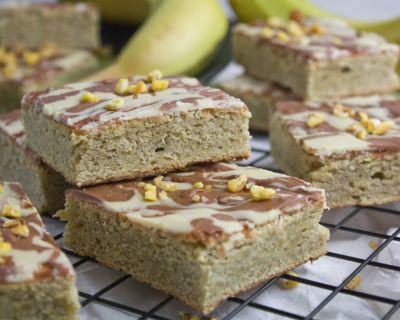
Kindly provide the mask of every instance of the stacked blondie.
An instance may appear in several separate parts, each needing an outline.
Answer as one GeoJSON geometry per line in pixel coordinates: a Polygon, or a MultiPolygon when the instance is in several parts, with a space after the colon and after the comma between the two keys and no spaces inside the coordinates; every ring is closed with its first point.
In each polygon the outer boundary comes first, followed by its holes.
{"type": "MultiPolygon", "coordinates": [[[[46,175],[50,181],[65,180],[72,186],[66,193],[65,209],[56,214],[67,222],[64,237],[66,244],[78,254],[90,256],[110,267],[127,272],[136,278],[175,296],[203,313],[210,312],[225,299],[324,254],[329,232],[318,223],[326,205],[324,191],[302,180],[260,169],[236,166],[229,162],[249,157],[249,111],[243,102],[218,89],[202,86],[197,79],[181,76],[164,78],[158,70],[147,75],[71,84],[26,94],[22,101],[22,116],[17,112],[9,114],[0,121],[10,151],[19,153],[18,160],[36,166],[38,175],[46,175]]],[[[59,189],[52,187],[53,193],[61,193],[59,189]]]]}
{"type": "Polygon", "coordinates": [[[400,99],[394,91],[399,88],[399,79],[395,70],[400,51],[397,45],[388,43],[378,35],[370,33],[359,33],[341,21],[305,17],[299,12],[293,12],[289,21],[273,18],[248,24],[240,24],[235,27],[233,39],[235,59],[245,67],[247,75],[222,84],[223,88],[247,101],[255,117],[252,128],[270,131],[271,151],[275,161],[285,172],[306,180],[326,190],[328,205],[332,207],[378,204],[399,200],[400,194],[397,187],[400,168],[400,133],[399,129],[400,99]]]}

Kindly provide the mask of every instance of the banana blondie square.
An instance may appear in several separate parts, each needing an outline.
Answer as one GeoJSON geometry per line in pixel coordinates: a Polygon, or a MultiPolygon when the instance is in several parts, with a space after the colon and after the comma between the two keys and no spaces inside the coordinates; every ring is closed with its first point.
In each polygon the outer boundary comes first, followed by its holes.
{"type": "Polygon", "coordinates": [[[11,3],[10,1],[4,5],[0,6],[0,46],[5,47],[11,47],[23,45],[29,48],[35,48],[39,47],[48,41],[52,42],[63,48],[96,49],[100,44],[100,18],[99,13],[96,7],[87,3],[79,3],[75,4],[67,3],[38,3],[34,4],[22,3],[11,3]]]}
{"type": "Polygon", "coordinates": [[[248,75],[243,75],[236,78],[220,83],[219,86],[227,93],[239,98],[245,102],[249,109],[252,115],[249,124],[251,129],[262,132],[268,132],[270,119],[273,106],[277,101],[297,99],[296,95],[289,90],[277,84],[255,78],[248,75]]]}
{"type": "Polygon", "coordinates": [[[46,230],[38,213],[24,192],[20,184],[11,182],[0,183],[0,319],[37,320],[49,319],[56,320],[69,320],[78,319],[77,314],[79,307],[78,295],[75,285],[75,274],[71,264],[63,252],[59,249],[51,236],[46,230]]]}
{"type": "Polygon", "coordinates": [[[399,123],[400,113],[400,99],[393,95],[383,96],[357,97],[345,99],[340,103],[323,103],[290,101],[277,103],[274,118],[271,124],[270,138],[272,155],[275,161],[286,173],[304,179],[326,190],[327,197],[329,207],[341,207],[355,205],[363,205],[380,204],[400,200],[400,127],[399,123]]]}
{"type": "Polygon", "coordinates": [[[30,49],[20,46],[12,48],[8,48],[0,47],[0,112],[6,112],[15,109],[20,108],[22,96],[28,92],[45,89],[51,86],[58,86],[70,82],[75,81],[88,74],[96,70],[98,66],[98,60],[95,54],[87,50],[72,49],[62,49],[53,43],[48,42],[34,49],[30,49]]]}
{"type": "Polygon", "coordinates": [[[239,293],[308,261],[316,259],[325,253],[329,231],[319,223],[325,204],[325,192],[299,179],[251,167],[240,167],[233,164],[217,163],[196,166],[184,172],[167,174],[147,181],[134,181],[100,185],[83,189],[74,189],[67,191],[66,208],[56,214],[67,221],[64,237],[66,244],[79,254],[89,256],[108,266],[128,273],[137,279],[174,296],[203,313],[210,313],[222,300],[239,293]]]}
{"type": "Polygon", "coordinates": [[[37,210],[42,214],[49,213],[53,213],[57,210],[63,208],[65,198],[64,196],[65,190],[71,186],[65,182],[64,178],[40,160],[36,154],[26,146],[24,129],[21,118],[20,109],[9,113],[0,114],[0,180],[15,181],[21,183],[37,210]]]}
{"type": "Polygon", "coordinates": [[[159,72],[154,72],[145,77],[137,76],[129,79],[107,80],[92,82],[69,84],[62,87],[28,94],[23,99],[23,117],[26,134],[27,145],[41,157],[43,161],[62,174],[68,182],[79,187],[161,173],[183,168],[189,164],[246,158],[249,154],[249,142],[248,121],[250,114],[245,104],[240,100],[230,96],[218,89],[201,86],[197,79],[185,77],[176,77],[162,78],[159,72]]]}
{"type": "Polygon", "coordinates": [[[398,45],[388,43],[377,34],[369,33],[359,33],[343,22],[338,20],[315,18],[305,18],[297,11],[289,22],[276,18],[247,24],[241,23],[235,27],[233,35],[233,48],[235,60],[246,68],[246,72],[250,75],[264,80],[276,82],[290,89],[303,98],[309,100],[329,99],[355,95],[369,95],[386,93],[399,87],[399,80],[395,69],[398,61],[399,53],[398,45]]]}

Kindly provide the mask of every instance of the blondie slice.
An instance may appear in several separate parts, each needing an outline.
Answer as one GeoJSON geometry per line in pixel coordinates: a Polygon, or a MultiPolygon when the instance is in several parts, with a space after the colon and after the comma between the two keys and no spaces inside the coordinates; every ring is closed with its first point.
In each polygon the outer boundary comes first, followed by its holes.
{"type": "Polygon", "coordinates": [[[296,95],[289,90],[281,86],[267,81],[259,80],[253,77],[246,75],[244,75],[221,83],[220,86],[224,91],[243,100],[248,107],[252,115],[249,124],[251,129],[262,132],[268,132],[270,119],[273,106],[277,101],[286,100],[292,100],[297,98],[296,95]]]}
{"type": "Polygon", "coordinates": [[[27,144],[33,150],[49,165],[64,176],[69,183],[79,186],[84,186],[173,171],[194,163],[237,159],[249,157],[249,142],[248,121],[250,114],[244,103],[218,89],[203,87],[195,78],[177,77],[148,80],[144,77],[137,76],[129,79],[109,80],[94,82],[69,84],[57,89],[51,89],[26,95],[23,100],[23,114],[27,144]]]}
{"type": "Polygon", "coordinates": [[[325,253],[329,233],[327,229],[318,224],[325,205],[324,191],[313,187],[308,183],[295,178],[252,167],[240,167],[233,164],[218,163],[198,166],[181,173],[170,173],[164,177],[158,176],[152,182],[136,181],[102,185],[81,190],[75,189],[67,191],[66,209],[56,214],[67,222],[64,241],[78,254],[90,256],[110,267],[127,272],[139,280],[175,296],[182,301],[204,313],[210,313],[222,300],[239,293],[308,261],[316,259],[325,253]]]}
{"type": "Polygon", "coordinates": [[[77,313],[79,306],[77,291],[75,285],[75,273],[68,259],[56,245],[52,237],[45,229],[42,221],[38,213],[18,183],[6,182],[0,184],[0,319],[37,320],[49,319],[56,320],[68,320],[77,319],[77,313]]]}
{"type": "Polygon", "coordinates": [[[329,19],[305,18],[298,14],[288,22],[275,18],[265,21],[259,21],[249,24],[240,24],[235,27],[233,39],[234,55],[236,61],[244,66],[248,74],[269,81],[273,81],[290,88],[295,93],[306,99],[316,99],[335,98],[353,95],[364,95],[388,92],[399,87],[399,80],[395,70],[399,55],[399,49],[397,45],[388,43],[378,35],[371,33],[358,33],[343,22],[329,19]]]}
{"type": "Polygon", "coordinates": [[[64,3],[24,4],[18,3],[12,4],[10,3],[0,7],[0,46],[11,47],[23,45],[29,48],[34,48],[39,47],[45,42],[50,41],[63,48],[68,48],[93,49],[98,47],[100,43],[100,19],[98,10],[95,6],[85,3],[72,4],[64,3]]]}
{"type": "Polygon", "coordinates": [[[41,90],[53,86],[58,86],[78,79],[94,71],[98,65],[98,59],[92,52],[84,50],[75,50],[61,49],[53,43],[49,42],[34,50],[20,47],[11,49],[0,48],[0,112],[6,112],[20,107],[23,94],[37,90],[41,90]]]}
{"type": "Polygon", "coordinates": [[[20,111],[18,110],[4,114],[0,114],[0,180],[12,180],[21,183],[35,206],[41,214],[48,213],[53,213],[64,206],[64,194],[66,189],[71,186],[66,183],[64,178],[40,160],[36,154],[26,146],[24,130],[20,116],[20,111]]]}
{"type": "Polygon", "coordinates": [[[400,191],[398,187],[400,183],[400,99],[395,96],[373,96],[347,99],[339,103],[306,103],[295,101],[281,102],[277,103],[271,128],[270,137],[272,155],[277,163],[286,173],[296,176],[312,183],[326,190],[328,206],[333,207],[379,204],[393,201],[400,200],[400,191]]]}

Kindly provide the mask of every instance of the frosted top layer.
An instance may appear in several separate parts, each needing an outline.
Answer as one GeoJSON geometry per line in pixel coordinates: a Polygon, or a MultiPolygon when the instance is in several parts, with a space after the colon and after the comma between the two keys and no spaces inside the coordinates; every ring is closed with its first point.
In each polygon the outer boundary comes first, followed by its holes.
{"type": "Polygon", "coordinates": [[[4,182],[0,184],[0,284],[21,283],[57,277],[69,277],[74,276],[74,271],[68,259],[56,245],[52,237],[45,229],[42,221],[38,213],[18,183],[4,182]]]}
{"type": "Polygon", "coordinates": [[[242,23],[236,26],[235,32],[241,34],[256,38],[259,42],[267,42],[271,44],[288,48],[302,59],[319,61],[323,60],[334,59],[360,54],[376,54],[387,53],[399,55],[399,46],[387,43],[385,39],[374,33],[359,33],[344,22],[332,19],[310,18],[300,18],[287,22],[275,19],[269,21],[259,21],[249,24],[242,23]]]}
{"type": "Polygon", "coordinates": [[[178,173],[171,173],[166,175],[163,181],[175,184],[176,190],[167,193],[167,198],[163,200],[159,198],[154,201],[145,201],[144,196],[145,192],[141,182],[127,182],[97,186],[81,190],[75,189],[67,191],[67,196],[91,202],[134,223],[177,235],[190,242],[201,242],[207,244],[221,242],[229,238],[237,240],[250,239],[257,226],[272,223],[279,227],[283,226],[288,215],[308,206],[313,203],[323,208],[325,203],[324,190],[315,188],[308,183],[296,178],[252,167],[242,167],[232,164],[219,163],[193,167],[190,171],[178,173]],[[273,189],[277,192],[271,199],[262,201],[253,201],[249,189],[252,185],[262,186],[273,189]],[[227,187],[227,182],[244,174],[247,178],[247,186],[238,192],[230,192],[227,187]],[[204,187],[196,188],[198,182],[202,183],[204,187]]]}
{"type": "MultiPolygon", "coordinates": [[[[73,129],[81,131],[93,130],[108,124],[136,119],[141,119],[199,110],[216,109],[247,108],[241,100],[230,96],[218,89],[202,86],[197,79],[186,77],[168,77],[163,79],[169,81],[169,87],[164,90],[146,93],[121,95],[115,94],[114,89],[118,79],[69,84],[57,89],[51,89],[26,95],[23,100],[23,107],[31,107],[37,112],[42,112],[48,117],[73,129]],[[123,106],[117,111],[107,111],[106,106],[116,99],[123,99],[123,106]],[[99,101],[82,103],[81,98],[86,91],[98,96],[99,101]]],[[[128,79],[131,85],[137,84],[141,80],[145,81],[145,77],[138,76],[128,79]]]]}
{"type": "Polygon", "coordinates": [[[357,97],[345,99],[338,103],[333,102],[325,103],[290,101],[277,103],[275,116],[281,120],[284,126],[306,152],[322,157],[337,157],[346,156],[349,152],[353,153],[368,152],[381,152],[400,151],[400,99],[395,96],[372,96],[368,97],[357,97]],[[312,119],[316,117],[323,120],[319,125],[311,126],[312,119]]]}

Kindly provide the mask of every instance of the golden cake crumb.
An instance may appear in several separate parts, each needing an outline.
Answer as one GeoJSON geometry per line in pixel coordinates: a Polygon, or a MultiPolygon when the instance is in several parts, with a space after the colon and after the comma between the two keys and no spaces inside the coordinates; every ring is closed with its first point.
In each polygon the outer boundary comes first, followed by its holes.
{"type": "Polygon", "coordinates": [[[169,81],[167,80],[153,80],[151,83],[151,90],[154,91],[159,91],[167,89],[169,86],[169,81]]]}
{"type": "Polygon", "coordinates": [[[119,95],[125,95],[127,92],[128,94],[129,80],[126,78],[120,78],[114,88],[114,92],[119,95]]]}
{"type": "Polygon", "coordinates": [[[29,236],[29,229],[27,225],[25,224],[20,224],[10,229],[13,234],[18,236],[23,237],[25,238],[29,236]]]}
{"type": "Polygon", "coordinates": [[[96,103],[100,101],[99,97],[94,94],[90,92],[85,92],[81,97],[80,102],[85,103],[96,103]]]}
{"type": "Polygon", "coordinates": [[[141,93],[147,93],[148,91],[147,85],[142,81],[140,80],[134,85],[130,85],[128,88],[128,92],[133,94],[136,95],[140,94],[141,93]]]}
{"type": "MultiPolygon", "coordinates": [[[[297,287],[300,283],[296,281],[287,279],[283,279],[282,284],[284,288],[289,289],[297,287]]],[[[293,271],[288,271],[290,272],[285,273],[291,276],[298,277],[299,275],[293,271]]]]}
{"type": "Polygon", "coordinates": [[[21,211],[19,206],[17,205],[13,206],[13,205],[6,204],[3,208],[1,214],[6,217],[11,218],[17,218],[21,217],[21,211]]]}
{"type": "Polygon", "coordinates": [[[351,279],[350,282],[347,283],[345,287],[346,287],[346,288],[351,290],[356,288],[361,282],[361,276],[359,275],[357,275],[351,279]]]}
{"type": "Polygon", "coordinates": [[[149,72],[147,76],[147,81],[151,83],[152,82],[155,80],[160,80],[163,76],[162,72],[159,70],[152,70],[154,71],[149,72]]]}
{"type": "Polygon", "coordinates": [[[379,243],[373,240],[369,242],[368,245],[371,249],[375,250],[379,247],[379,243]]]}
{"type": "Polygon", "coordinates": [[[239,192],[243,189],[247,182],[248,177],[245,175],[240,175],[240,176],[227,182],[227,187],[230,192],[239,192]]]}
{"type": "Polygon", "coordinates": [[[28,50],[23,52],[23,58],[26,64],[30,66],[36,65],[40,60],[40,56],[38,52],[30,51],[29,52],[28,50]]]}
{"type": "Polygon", "coordinates": [[[192,197],[192,199],[193,201],[198,202],[200,201],[200,195],[196,194],[192,197]]]}
{"type": "Polygon", "coordinates": [[[316,113],[312,113],[308,115],[307,122],[307,126],[311,128],[315,127],[325,122],[325,118],[322,114],[316,113]]]}
{"type": "Polygon", "coordinates": [[[253,185],[250,189],[250,193],[253,201],[262,201],[271,199],[276,193],[277,192],[273,189],[269,188],[262,187],[264,186],[253,185]]]}
{"type": "Polygon", "coordinates": [[[195,182],[193,185],[193,188],[197,189],[201,189],[204,188],[204,184],[202,182],[198,181],[199,182],[195,182]]]}
{"type": "Polygon", "coordinates": [[[124,100],[120,98],[118,98],[111,101],[104,106],[105,109],[109,111],[115,111],[120,110],[124,103],[124,100]]]}

